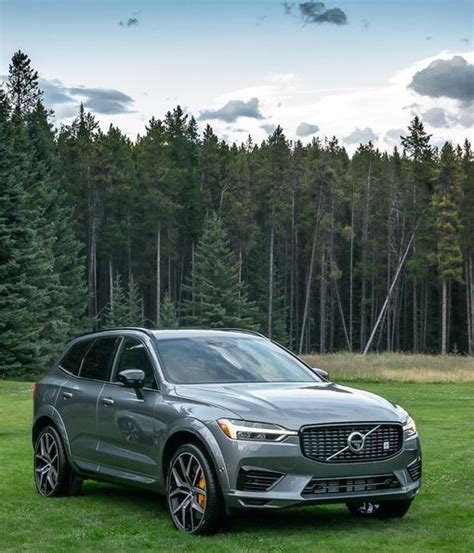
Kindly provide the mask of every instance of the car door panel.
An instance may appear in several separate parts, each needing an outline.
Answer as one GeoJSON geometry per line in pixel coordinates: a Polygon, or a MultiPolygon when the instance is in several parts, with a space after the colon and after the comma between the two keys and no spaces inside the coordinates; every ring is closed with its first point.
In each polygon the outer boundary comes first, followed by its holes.
{"type": "Polygon", "coordinates": [[[78,371],[78,376],[69,375],[62,387],[56,405],[67,429],[71,452],[74,462],[81,468],[85,470],[95,470],[99,461],[98,445],[99,441],[99,430],[97,418],[98,408],[98,402],[105,380],[108,380],[119,341],[118,337],[96,338],[85,352],[78,371]]]}
{"type": "Polygon", "coordinates": [[[154,390],[144,390],[144,400],[138,399],[134,390],[125,388],[111,383],[104,386],[98,404],[98,420],[100,440],[99,455],[101,464],[145,475],[156,476],[158,473],[157,444],[164,425],[155,418],[156,406],[160,399],[160,393],[154,390]]]}
{"type": "Polygon", "coordinates": [[[145,387],[143,391],[143,399],[139,398],[134,390],[123,386],[117,382],[106,383],[102,391],[98,405],[98,420],[100,439],[99,451],[101,463],[104,467],[112,467],[136,474],[147,475],[155,479],[158,473],[157,444],[164,425],[155,414],[162,401],[162,397],[156,386],[156,375],[150,355],[145,344],[135,337],[125,337],[121,346],[114,369],[112,381],[116,380],[119,371],[129,369],[139,369],[145,371],[145,387]]]}
{"type": "Polygon", "coordinates": [[[84,468],[90,464],[96,464],[98,460],[97,448],[98,444],[97,404],[103,383],[94,381],[81,380],[71,375],[62,386],[56,405],[66,427],[72,456],[77,465],[84,468]]]}

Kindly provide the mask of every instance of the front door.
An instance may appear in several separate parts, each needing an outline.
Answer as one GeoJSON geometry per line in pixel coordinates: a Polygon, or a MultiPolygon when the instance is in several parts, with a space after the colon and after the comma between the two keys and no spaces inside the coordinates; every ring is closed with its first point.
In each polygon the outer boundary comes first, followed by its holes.
{"type": "Polygon", "coordinates": [[[162,397],[158,389],[155,371],[146,345],[136,337],[125,337],[121,345],[111,381],[104,385],[98,402],[99,450],[101,462],[100,472],[108,475],[152,484],[156,479],[158,472],[157,443],[164,426],[155,415],[161,404],[162,397]],[[117,376],[121,371],[127,369],[139,369],[145,372],[145,385],[143,391],[143,399],[139,398],[133,389],[123,387],[118,381],[117,376]]]}

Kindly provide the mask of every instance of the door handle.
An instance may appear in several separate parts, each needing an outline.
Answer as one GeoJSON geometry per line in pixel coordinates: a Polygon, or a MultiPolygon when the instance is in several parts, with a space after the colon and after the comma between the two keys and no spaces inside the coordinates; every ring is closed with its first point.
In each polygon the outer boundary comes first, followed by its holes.
{"type": "Polygon", "coordinates": [[[114,400],[111,398],[103,398],[102,401],[103,404],[107,406],[108,405],[112,405],[114,404],[114,400]]]}
{"type": "Polygon", "coordinates": [[[70,392],[68,392],[64,391],[63,394],[63,398],[65,399],[69,399],[73,397],[73,394],[70,392]]]}

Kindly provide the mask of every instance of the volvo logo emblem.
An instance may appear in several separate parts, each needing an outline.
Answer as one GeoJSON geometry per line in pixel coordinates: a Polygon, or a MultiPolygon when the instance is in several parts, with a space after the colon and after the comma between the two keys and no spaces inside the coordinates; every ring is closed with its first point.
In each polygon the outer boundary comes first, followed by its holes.
{"type": "Polygon", "coordinates": [[[359,432],[356,431],[351,433],[348,437],[347,441],[347,445],[350,451],[354,453],[359,453],[363,450],[365,442],[365,436],[359,432]]]}

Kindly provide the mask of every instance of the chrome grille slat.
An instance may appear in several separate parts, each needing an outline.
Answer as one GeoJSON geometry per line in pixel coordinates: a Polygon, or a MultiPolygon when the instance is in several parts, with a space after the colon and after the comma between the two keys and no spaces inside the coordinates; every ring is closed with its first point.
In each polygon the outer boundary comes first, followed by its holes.
{"type": "Polygon", "coordinates": [[[392,423],[368,424],[331,425],[325,426],[308,426],[301,429],[300,434],[300,444],[303,455],[311,459],[323,462],[333,463],[371,461],[387,459],[395,455],[400,451],[403,441],[403,432],[400,424],[392,423]],[[359,432],[364,435],[368,434],[366,438],[363,450],[358,453],[347,450],[329,460],[327,459],[347,446],[348,437],[353,432],[359,432]],[[388,448],[384,447],[388,442],[388,448]]]}

